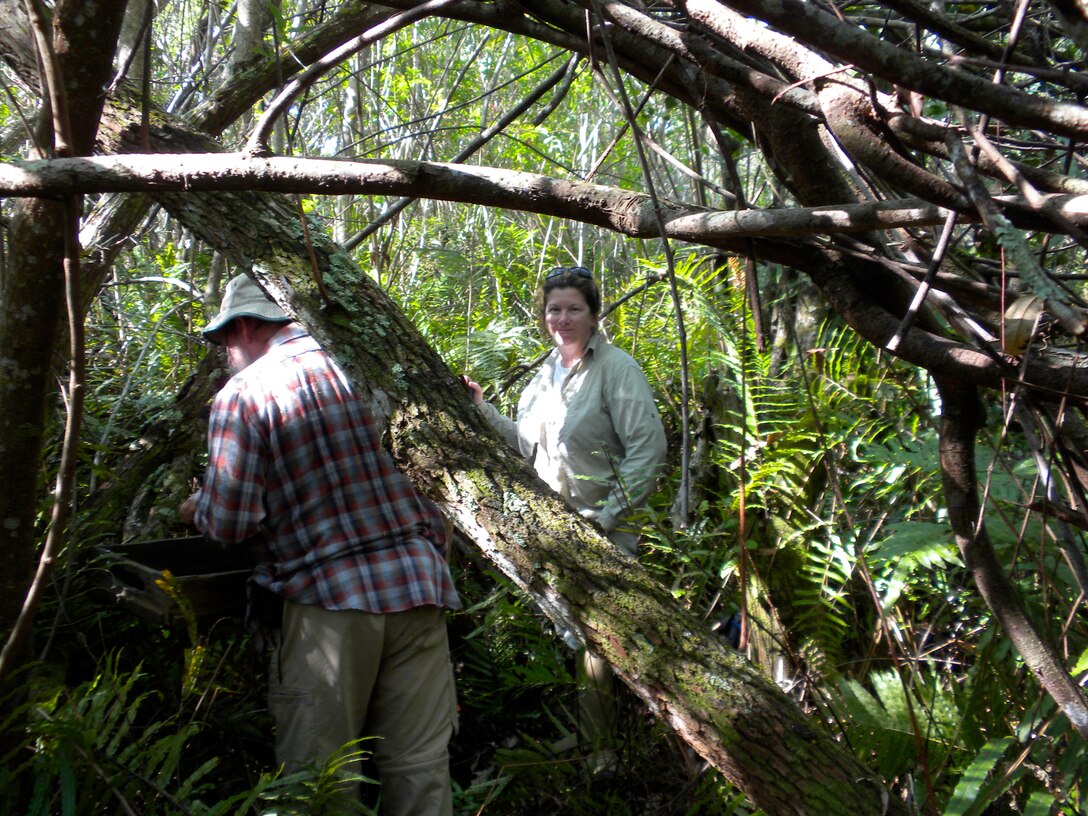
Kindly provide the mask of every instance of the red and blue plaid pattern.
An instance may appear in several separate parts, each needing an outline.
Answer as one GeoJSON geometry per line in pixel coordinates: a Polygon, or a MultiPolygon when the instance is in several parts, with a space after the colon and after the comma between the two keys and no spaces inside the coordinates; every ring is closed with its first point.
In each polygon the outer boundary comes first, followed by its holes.
{"type": "Polygon", "coordinates": [[[445,559],[447,544],[445,525],[435,505],[419,494],[382,447],[376,423],[350,389],[338,368],[302,328],[293,324],[277,332],[267,353],[229,381],[213,401],[209,430],[209,461],[197,506],[196,524],[210,539],[235,544],[260,535],[271,552],[270,560],[255,569],[254,580],[274,593],[298,603],[387,614],[426,604],[455,609],[460,606],[445,559]]]}

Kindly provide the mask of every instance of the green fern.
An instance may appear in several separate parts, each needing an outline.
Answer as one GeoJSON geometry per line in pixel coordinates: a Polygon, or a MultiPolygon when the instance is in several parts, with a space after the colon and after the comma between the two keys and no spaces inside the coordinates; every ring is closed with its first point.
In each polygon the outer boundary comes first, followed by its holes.
{"type": "Polygon", "coordinates": [[[892,779],[906,775],[921,776],[923,758],[919,753],[920,748],[925,751],[925,764],[931,769],[939,767],[950,752],[959,750],[958,739],[960,717],[959,705],[954,690],[948,687],[937,673],[930,671],[919,677],[922,681],[907,689],[897,671],[877,671],[868,676],[868,687],[859,680],[847,678],[840,679],[837,698],[831,707],[837,709],[847,738],[860,758],[874,765],[883,778],[892,779]]]}
{"type": "Polygon", "coordinates": [[[888,524],[886,536],[872,546],[869,552],[869,559],[876,575],[878,590],[882,592],[882,606],[885,611],[891,611],[904,591],[911,587],[914,576],[919,572],[936,571],[951,567],[963,568],[963,563],[953,542],[949,526],[945,523],[912,520],[888,524]]]}
{"type": "Polygon", "coordinates": [[[345,813],[340,806],[326,811],[312,808],[314,803],[333,796],[328,770],[281,779],[272,774],[263,774],[251,788],[239,790],[236,783],[225,796],[214,778],[220,762],[216,756],[194,763],[188,750],[201,724],[152,719],[156,695],[143,689],[147,679],[139,668],[130,672],[120,671],[118,655],[108,657],[95,679],[72,689],[39,687],[37,695],[13,714],[3,728],[19,727],[27,733],[24,744],[32,747],[29,752],[6,757],[0,768],[0,816],[79,816],[109,812],[135,812],[145,816],[172,816],[180,812],[210,816],[243,816],[260,800],[296,801],[298,814],[345,813]]]}
{"type": "Polygon", "coordinates": [[[1023,768],[1011,774],[994,774],[1015,742],[1011,737],[1003,737],[986,743],[963,773],[953,794],[944,811],[945,816],[979,816],[995,798],[1010,787],[1023,772],[1023,768]]]}

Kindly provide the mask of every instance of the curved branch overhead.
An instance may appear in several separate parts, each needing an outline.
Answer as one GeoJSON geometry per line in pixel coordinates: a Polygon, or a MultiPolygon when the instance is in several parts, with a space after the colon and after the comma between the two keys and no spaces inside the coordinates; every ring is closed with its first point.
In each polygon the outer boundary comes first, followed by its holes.
{"type": "Polygon", "coordinates": [[[890,44],[839,19],[811,3],[800,0],[734,0],[726,5],[758,18],[810,47],[832,54],[842,60],[883,80],[929,96],[989,114],[1010,125],[1037,128],[1073,138],[1088,137],[1088,109],[1080,105],[1054,99],[1044,95],[1027,93],[940,65],[890,44]]]}
{"type": "MultiPolygon", "coordinates": [[[[350,194],[425,197],[530,211],[596,225],[633,237],[657,238],[660,226],[648,195],[603,186],[499,169],[407,161],[381,162],[198,153],[135,155],[33,161],[0,165],[0,196],[52,196],[83,192],[200,192],[253,190],[328,195],[350,194]]],[[[823,286],[849,323],[880,347],[889,339],[896,318],[875,302],[865,309],[858,305],[870,299],[865,290],[896,263],[889,259],[843,255],[819,244],[805,244],[806,237],[941,224],[947,211],[914,198],[876,203],[775,210],[708,211],[704,208],[671,204],[661,214],[667,235],[674,239],[751,255],[808,272],[823,286]],[[845,301],[833,294],[849,283],[852,293],[845,301]],[[842,282],[833,288],[826,282],[833,279],[842,282]]],[[[918,341],[905,343],[895,352],[908,362],[994,388],[1010,375],[995,347],[985,353],[954,341],[915,333],[918,341]]],[[[1064,358],[1033,358],[1023,381],[1056,395],[1088,395],[1088,380],[1079,365],[1066,372],[1064,358]]],[[[1057,196],[1046,200],[1070,222],[1088,226],[1088,196],[1057,196]]],[[[195,139],[191,144],[196,151],[209,145],[195,139]]],[[[177,132],[169,140],[177,147],[177,132]]]]}

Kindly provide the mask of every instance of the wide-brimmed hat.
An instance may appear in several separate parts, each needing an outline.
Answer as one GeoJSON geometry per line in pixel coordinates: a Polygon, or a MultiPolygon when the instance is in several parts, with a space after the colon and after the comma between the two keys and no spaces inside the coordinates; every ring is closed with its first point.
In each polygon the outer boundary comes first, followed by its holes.
{"type": "Polygon", "coordinates": [[[240,274],[229,281],[225,289],[219,313],[202,331],[205,338],[216,344],[220,344],[222,331],[234,318],[246,316],[273,322],[286,322],[292,320],[281,307],[267,297],[254,281],[244,274],[240,274]]]}

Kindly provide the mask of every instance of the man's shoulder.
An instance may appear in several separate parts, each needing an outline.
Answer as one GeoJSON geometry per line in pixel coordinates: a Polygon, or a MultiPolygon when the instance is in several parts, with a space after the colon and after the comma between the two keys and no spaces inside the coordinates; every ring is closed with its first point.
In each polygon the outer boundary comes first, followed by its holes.
{"type": "Polygon", "coordinates": [[[298,353],[304,350],[320,351],[321,347],[317,342],[302,325],[293,322],[286,325],[273,336],[268,354],[273,355],[277,353],[298,353]]]}

